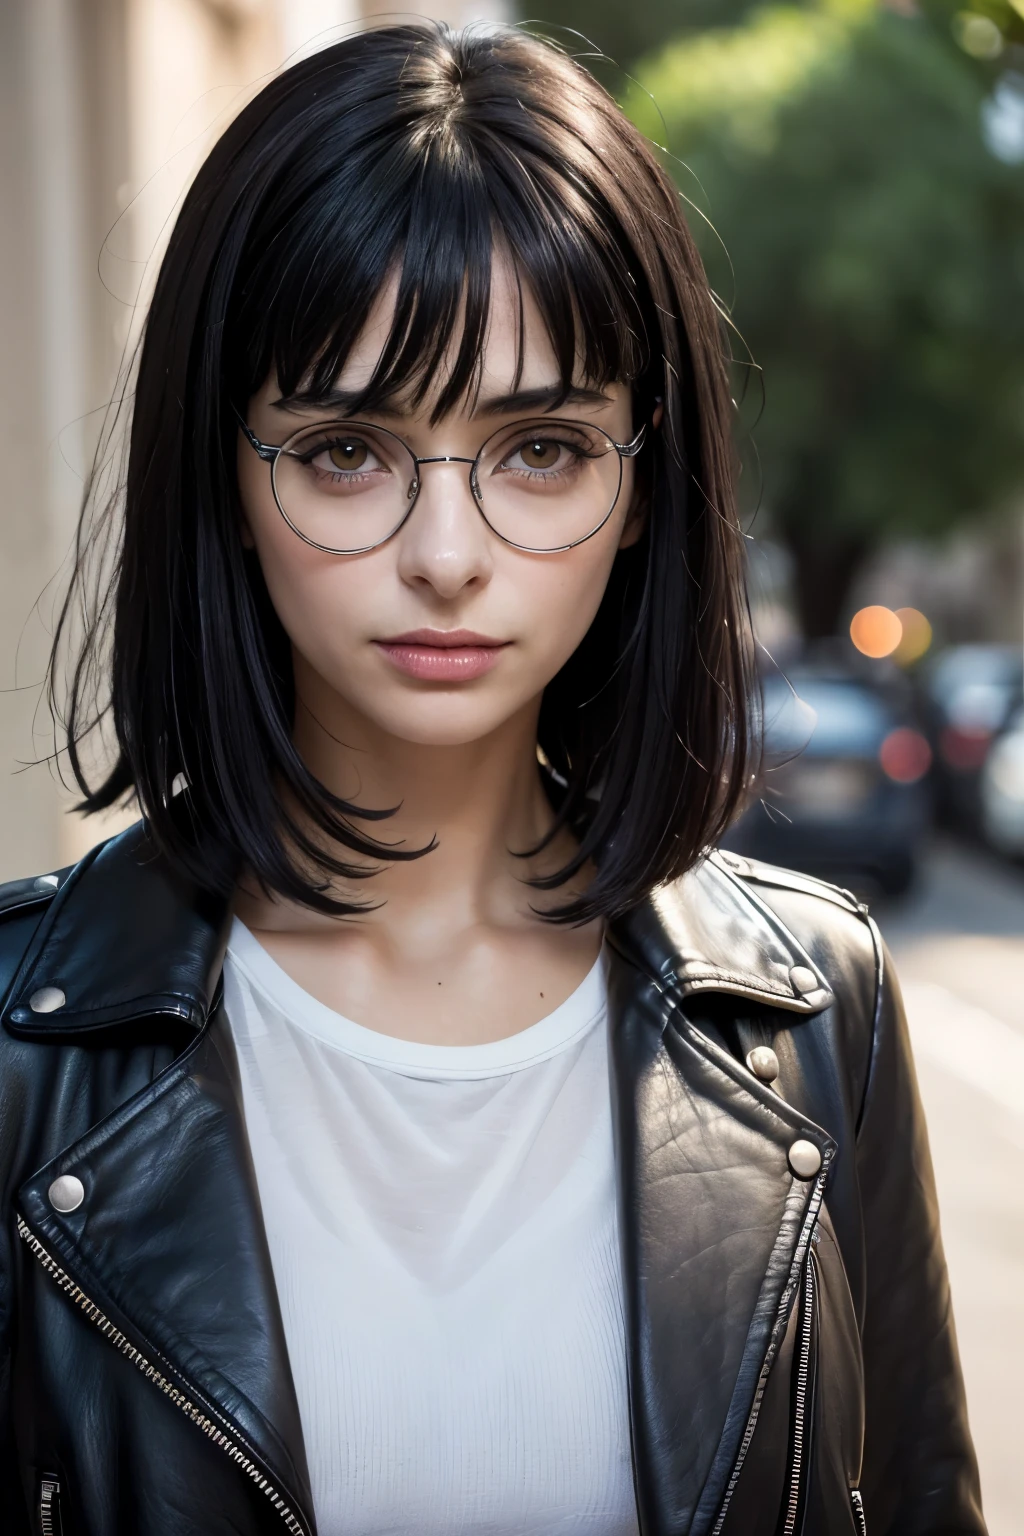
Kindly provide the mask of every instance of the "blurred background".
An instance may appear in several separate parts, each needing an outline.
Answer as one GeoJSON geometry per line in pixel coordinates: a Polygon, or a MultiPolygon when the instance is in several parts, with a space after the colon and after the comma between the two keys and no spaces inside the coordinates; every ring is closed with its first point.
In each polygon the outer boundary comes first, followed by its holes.
{"type": "MultiPolygon", "coordinates": [[[[734,851],[805,869],[852,888],[880,918],[901,972],[931,1131],[967,1382],[992,1536],[1019,1536],[1022,1339],[1017,1316],[1024,1289],[1024,525],[1024,0],[816,0],[769,6],[734,0],[434,0],[422,13],[454,22],[512,20],[545,31],[587,62],[666,156],[729,323],[740,417],[741,490],[764,685],[765,766],[747,810],[728,838],[734,851]]],[[[48,759],[55,743],[39,687],[86,472],[180,197],[214,138],[254,90],[285,63],[375,18],[397,18],[383,0],[0,0],[0,444],[0,880],[66,864],[118,824],[82,823],[48,759]]]]}

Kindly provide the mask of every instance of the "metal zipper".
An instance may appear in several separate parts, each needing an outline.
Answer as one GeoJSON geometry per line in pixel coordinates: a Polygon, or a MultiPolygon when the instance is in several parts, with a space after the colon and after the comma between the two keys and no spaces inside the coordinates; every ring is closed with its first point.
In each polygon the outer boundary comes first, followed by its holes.
{"type": "Polygon", "coordinates": [[[805,1455],[808,1442],[808,1417],[815,1292],[814,1261],[809,1253],[805,1265],[796,1380],[793,1431],[793,1444],[789,1491],[782,1536],[794,1536],[800,1506],[805,1455]]]}
{"type": "MultiPolygon", "coordinates": [[[[124,1356],[243,1470],[267,1497],[284,1522],[291,1536],[310,1536],[306,1526],[263,1474],[256,1463],[198,1407],[153,1365],[142,1354],[103,1313],[59,1265],[19,1215],[17,1219],[18,1233],[44,1269],[72,1301],[113,1345],[124,1356]]],[[[232,1434],[239,1442],[244,1437],[225,1419],[232,1434]]]]}
{"type": "Polygon", "coordinates": [[[850,1489],[850,1498],[857,1526],[858,1536],[867,1536],[867,1526],[863,1498],[859,1489],[850,1489]]]}
{"type": "Polygon", "coordinates": [[[39,1529],[42,1536],[62,1536],[62,1529],[60,1517],[60,1481],[52,1474],[43,1474],[40,1479],[38,1512],[39,1516],[39,1529]]]}
{"type": "MultiPolygon", "coordinates": [[[[752,1406],[737,1455],[715,1523],[709,1536],[720,1536],[732,1497],[742,1469],[757,1423],[769,1372],[774,1361],[777,1348],[777,1341],[769,1349],[763,1363],[752,1406]]],[[[804,1248],[808,1250],[815,1223],[823,1197],[825,1185],[835,1149],[830,1147],[826,1149],[814,1192],[806,1212],[804,1248]]],[[[780,1301],[780,1316],[784,1313],[792,1290],[791,1286],[780,1301]]]]}
{"type": "MultiPolygon", "coordinates": [[[[628,1414],[628,1418],[632,1488],[637,1521],[637,1530],[641,1533],[639,1486],[635,1448],[635,1440],[632,1410],[628,1414]]],[[[629,1363],[627,1350],[624,1358],[628,1380],[629,1363]]]]}

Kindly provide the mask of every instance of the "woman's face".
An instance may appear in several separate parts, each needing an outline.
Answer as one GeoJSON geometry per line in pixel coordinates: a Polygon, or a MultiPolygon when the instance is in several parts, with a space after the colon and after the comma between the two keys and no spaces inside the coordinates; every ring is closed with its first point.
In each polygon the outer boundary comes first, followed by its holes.
{"type": "MultiPolygon", "coordinates": [[[[527,553],[499,540],[477,509],[466,463],[433,463],[420,468],[420,491],[408,520],[387,542],[363,554],[337,555],[314,549],[291,529],[276,506],[269,467],[239,432],[238,469],[246,538],[256,549],[273,605],[292,643],[298,696],[325,725],[324,710],[350,728],[357,722],[401,741],[442,747],[480,740],[526,709],[537,709],[543,689],[576,649],[596,614],[618,549],[640,535],[642,519],[633,515],[633,464],[624,460],[622,486],[612,515],[592,538],[557,553],[527,553]]],[[[509,272],[498,263],[478,401],[430,424],[431,399],[414,410],[360,415],[400,436],[418,457],[450,455],[471,460],[491,433],[544,411],[509,397],[558,388],[558,368],[540,316],[528,293],[524,294],[525,343],[521,378],[515,382],[518,309],[509,272]]],[[[612,384],[599,393],[587,389],[558,408],[557,417],[589,423],[622,444],[636,432],[628,387],[612,384]]],[[[248,425],[259,439],[277,445],[305,426],[337,418],[338,411],[284,408],[272,377],[249,404],[248,425]]],[[[336,388],[354,392],[370,378],[388,334],[395,289],[384,290],[347,362],[336,388]]],[[[377,495],[388,473],[360,444],[361,469],[350,469],[351,445],[324,458],[331,495],[339,457],[343,503],[355,487],[377,495]]],[[[529,475],[566,461],[566,450],[544,445],[514,452],[494,469],[533,495],[529,475]]],[[[595,505],[595,523],[608,508],[595,505]]]]}

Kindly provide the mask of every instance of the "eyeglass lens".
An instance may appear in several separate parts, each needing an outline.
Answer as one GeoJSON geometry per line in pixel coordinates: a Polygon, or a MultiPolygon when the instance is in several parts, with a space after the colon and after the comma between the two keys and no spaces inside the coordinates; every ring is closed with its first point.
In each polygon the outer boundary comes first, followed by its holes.
{"type": "MultiPolygon", "coordinates": [[[[618,498],[622,475],[620,454],[611,438],[590,424],[548,420],[515,423],[495,433],[482,447],[469,475],[478,506],[494,532],[509,543],[528,550],[553,551],[584,540],[606,521],[618,498]]],[[[300,536],[320,548],[339,553],[353,553],[374,547],[388,538],[404,520],[420,486],[416,460],[398,436],[370,424],[350,421],[305,428],[284,444],[274,464],[274,491],[283,515],[300,536]]]]}

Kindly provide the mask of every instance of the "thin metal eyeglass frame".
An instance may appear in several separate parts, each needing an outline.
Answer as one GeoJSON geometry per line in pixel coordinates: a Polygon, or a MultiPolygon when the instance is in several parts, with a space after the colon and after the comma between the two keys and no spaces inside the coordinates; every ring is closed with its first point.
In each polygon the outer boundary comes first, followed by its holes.
{"type": "MultiPolygon", "coordinates": [[[[271,465],[271,484],[277,508],[287,525],[303,542],[321,552],[342,556],[364,554],[381,547],[397,534],[408,520],[417,502],[421,486],[420,465],[434,463],[462,463],[470,465],[469,484],[479,514],[493,535],[510,547],[532,554],[551,554],[565,552],[578,546],[596,535],[611,517],[618,502],[622,484],[623,460],[635,458],[646,440],[647,425],[643,423],[630,443],[621,444],[603,433],[618,455],[619,463],[618,485],[610,507],[597,525],[586,534],[565,544],[549,548],[540,548],[519,544],[500,533],[486,516],[476,473],[484,448],[501,432],[514,429],[515,423],[509,428],[500,428],[487,438],[474,458],[451,455],[418,457],[400,435],[371,423],[347,418],[321,423],[314,423],[293,433],[282,445],[266,444],[254,434],[239,411],[233,408],[245,438],[261,460],[271,465]],[[360,427],[392,437],[403,447],[413,461],[415,472],[414,488],[409,495],[409,504],[402,518],[388,534],[371,544],[352,549],[340,549],[320,544],[307,536],[292,521],[282,503],[276,484],[277,461],[290,444],[305,431],[324,430],[337,426],[360,427]]],[[[562,418],[551,418],[551,425],[576,426],[601,431],[590,423],[577,422],[562,418]]]]}

